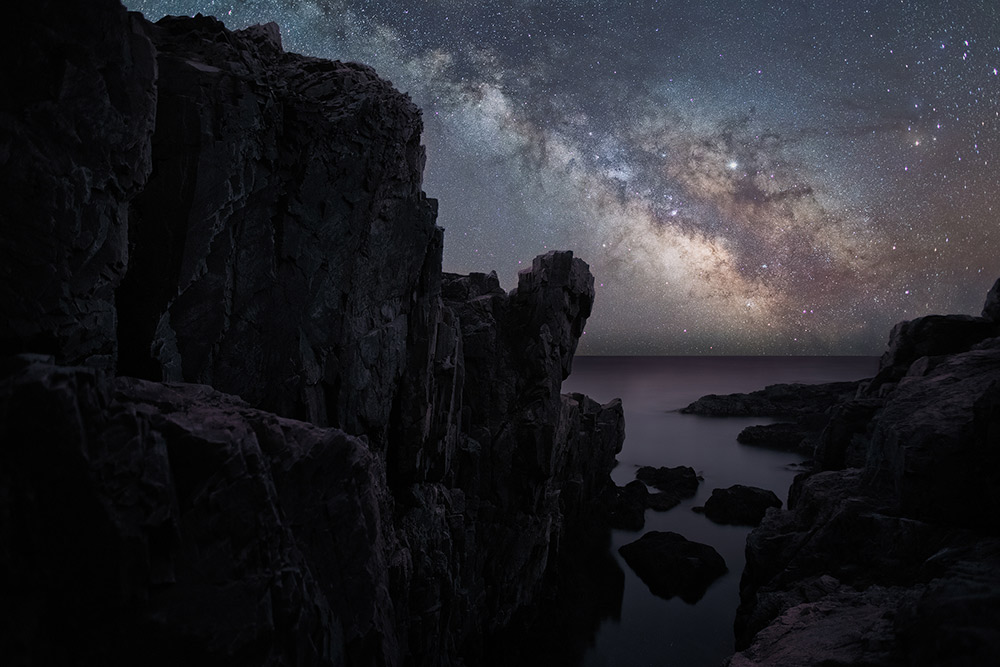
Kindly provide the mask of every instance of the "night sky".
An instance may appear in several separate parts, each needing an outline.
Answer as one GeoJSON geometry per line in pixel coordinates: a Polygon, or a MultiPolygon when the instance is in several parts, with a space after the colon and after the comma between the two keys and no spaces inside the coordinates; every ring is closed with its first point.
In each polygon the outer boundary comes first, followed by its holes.
{"type": "Polygon", "coordinates": [[[368,63],[423,108],[428,163],[423,188],[440,202],[438,224],[446,228],[444,269],[459,272],[496,270],[505,289],[516,285],[516,271],[546,249],[570,249],[590,264],[598,285],[597,303],[580,347],[582,354],[879,354],[894,322],[931,313],[979,313],[987,290],[1000,273],[1000,74],[1000,4],[996,0],[831,2],[514,0],[509,2],[298,0],[197,1],[193,0],[126,0],[153,21],[166,14],[212,14],[234,29],[272,20],[280,25],[286,51],[368,63]]]}

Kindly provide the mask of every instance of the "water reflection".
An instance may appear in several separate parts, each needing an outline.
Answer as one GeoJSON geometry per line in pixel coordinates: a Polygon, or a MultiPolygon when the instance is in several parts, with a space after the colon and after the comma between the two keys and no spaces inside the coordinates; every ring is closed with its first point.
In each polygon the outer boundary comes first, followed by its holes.
{"type": "Polygon", "coordinates": [[[595,642],[575,663],[591,667],[603,665],[716,665],[735,650],[732,626],[738,601],[738,585],[743,567],[747,527],[717,525],[690,509],[705,503],[714,488],[724,488],[739,483],[773,490],[783,501],[801,458],[793,454],[744,446],[736,442],[737,433],[748,425],[769,422],[760,418],[708,418],[675,412],[704,394],[750,392],[769,384],[794,382],[813,383],[856,379],[873,375],[878,362],[873,357],[578,357],[562,391],[579,391],[603,402],[621,396],[626,415],[626,441],[613,477],[620,486],[634,479],[638,466],[691,466],[705,478],[696,495],[666,513],[648,511],[643,532],[612,531],[610,537],[611,556],[618,560],[617,549],[649,530],[672,531],[715,548],[725,560],[730,571],[710,585],[704,597],[693,607],[679,599],[663,600],[652,595],[635,574],[623,563],[623,591],[620,618],[610,616],[601,623],[595,642]]]}

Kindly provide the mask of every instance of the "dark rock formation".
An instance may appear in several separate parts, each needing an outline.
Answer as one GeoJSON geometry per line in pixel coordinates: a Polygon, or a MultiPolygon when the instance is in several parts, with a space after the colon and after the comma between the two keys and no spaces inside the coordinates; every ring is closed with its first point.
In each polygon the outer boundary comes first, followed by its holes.
{"type": "Polygon", "coordinates": [[[614,492],[609,504],[609,515],[610,525],[617,529],[633,531],[641,531],[645,524],[645,512],[649,506],[648,499],[650,494],[645,484],[638,480],[634,480],[623,487],[617,487],[614,492]]]}
{"type": "Polygon", "coordinates": [[[713,489],[711,496],[706,502],[703,508],[698,508],[711,520],[716,523],[755,526],[759,525],[768,508],[780,508],[782,504],[781,500],[772,491],[755,487],[740,485],[735,485],[725,489],[713,489]]]}
{"type": "Polygon", "coordinates": [[[709,585],[716,579],[727,572],[725,561],[711,546],[691,541],[676,533],[651,531],[645,534],[638,540],[620,547],[619,552],[626,562],[647,585],[652,593],[666,600],[676,596],[692,605],[702,598],[709,585]]]}
{"type": "MultiPolygon", "coordinates": [[[[1000,344],[991,319],[959,316],[929,317],[896,326],[878,377],[862,386],[858,397],[831,408],[828,424],[819,438],[814,469],[797,477],[789,495],[788,511],[771,511],[749,536],[736,625],[738,653],[730,665],[844,664],[849,665],[937,664],[964,665],[992,663],[1000,651],[1000,511],[1000,344]]],[[[991,290],[985,312],[997,298],[991,290]]]]}
{"type": "Polygon", "coordinates": [[[645,524],[645,510],[650,509],[657,511],[666,511],[671,509],[681,502],[682,497],[671,492],[650,493],[645,483],[639,480],[635,480],[622,487],[616,487],[609,502],[609,518],[611,527],[624,530],[637,531],[641,530],[645,524]]]}
{"type": "Polygon", "coordinates": [[[697,488],[701,480],[693,468],[685,466],[655,468],[651,466],[643,466],[636,471],[636,478],[661,491],[675,496],[679,498],[693,497],[697,492],[697,488]]]}
{"type": "Polygon", "coordinates": [[[737,436],[737,441],[743,444],[785,451],[801,453],[808,456],[812,455],[815,445],[814,438],[820,434],[822,426],[817,430],[809,420],[795,423],[784,422],[762,425],[754,425],[744,428],[737,436]]]}
{"type": "Polygon", "coordinates": [[[622,404],[559,394],[595,295],[587,265],[566,251],[539,256],[508,295],[491,275],[444,276],[434,203],[421,192],[420,114],[413,104],[367,67],[285,54],[275,25],[231,32],[213,18],[167,18],[153,26],[112,0],[78,3],[54,0],[18,7],[17,66],[4,69],[0,174],[10,195],[0,210],[1,350],[6,356],[0,369],[0,651],[11,664],[259,664],[440,665],[487,664],[545,654],[544,637],[517,642],[544,618],[554,637],[590,632],[621,608],[621,571],[607,557],[607,533],[599,500],[614,489],[609,474],[623,438],[622,404]]]}
{"type": "Polygon", "coordinates": [[[156,53],[141,22],[126,13],[117,0],[101,0],[85,3],[45,0],[8,7],[7,25],[11,28],[4,40],[4,64],[0,73],[0,181],[3,185],[3,203],[0,207],[0,348],[7,353],[32,352],[55,354],[62,363],[112,367],[117,350],[115,292],[124,274],[128,257],[128,204],[142,189],[151,170],[150,134],[154,126],[156,97],[156,53]]]}
{"type": "MultiPolygon", "coordinates": [[[[902,378],[916,361],[925,358],[924,364],[932,365],[945,356],[967,350],[977,343],[1000,335],[1000,321],[965,315],[931,315],[899,323],[892,329],[887,350],[880,359],[879,370],[867,390],[870,396],[883,385],[888,385],[882,392],[891,391],[893,384],[902,378]]],[[[988,297],[986,306],[988,310],[991,302],[988,297]]]]}
{"type": "Polygon", "coordinates": [[[983,318],[993,322],[1000,322],[1000,279],[998,279],[989,291],[987,295],[981,315],[983,318]]]}
{"type": "Polygon", "coordinates": [[[622,487],[618,487],[605,498],[611,526],[622,530],[639,531],[645,526],[645,510],[666,511],[676,506],[684,499],[695,495],[700,479],[692,468],[683,466],[673,468],[644,466],[639,468],[636,473],[637,479],[622,487]],[[655,487],[659,492],[650,494],[647,485],[655,487]]]}
{"type": "Polygon", "coordinates": [[[854,396],[862,381],[853,382],[840,382],[816,385],[794,384],[776,384],[748,394],[707,395],[682,409],[681,413],[713,416],[756,416],[795,417],[821,414],[830,407],[854,396]]]}

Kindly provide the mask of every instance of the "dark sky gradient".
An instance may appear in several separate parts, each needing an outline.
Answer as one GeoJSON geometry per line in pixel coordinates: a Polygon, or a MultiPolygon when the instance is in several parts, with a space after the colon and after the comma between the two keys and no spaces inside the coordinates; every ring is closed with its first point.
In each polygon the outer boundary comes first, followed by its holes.
{"type": "Polygon", "coordinates": [[[514,287],[516,271],[545,249],[571,249],[590,264],[598,282],[598,301],[579,352],[587,354],[879,354],[894,322],[930,313],[979,313],[985,293],[1000,273],[1000,178],[1000,4],[994,0],[795,2],[680,1],[608,2],[517,0],[507,2],[280,0],[232,2],[181,0],[126,0],[153,21],[165,14],[213,14],[233,29],[273,20],[280,24],[286,50],[370,64],[423,107],[428,158],[424,189],[440,201],[439,224],[446,228],[445,269],[459,272],[496,270],[505,288],[514,287]]]}

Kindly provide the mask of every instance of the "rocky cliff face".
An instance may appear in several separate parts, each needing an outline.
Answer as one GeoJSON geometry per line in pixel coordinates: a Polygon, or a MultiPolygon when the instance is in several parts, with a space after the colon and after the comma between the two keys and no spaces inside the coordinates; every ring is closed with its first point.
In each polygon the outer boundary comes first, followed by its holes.
{"type": "Polygon", "coordinates": [[[232,33],[212,18],[166,19],[153,26],[110,0],[87,4],[53,0],[17,10],[23,59],[5,75],[13,92],[0,107],[0,172],[14,197],[3,205],[3,351],[0,397],[0,582],[3,618],[0,650],[16,664],[173,664],[194,660],[225,664],[461,665],[519,660],[524,650],[546,651],[544,636],[524,634],[535,623],[560,637],[569,625],[588,633],[620,604],[621,572],[607,560],[606,531],[593,530],[593,510],[623,441],[622,405],[559,394],[594,299],[593,280],[585,263],[565,251],[539,256],[507,294],[492,275],[452,276],[441,273],[442,230],[435,225],[436,205],[421,192],[420,112],[367,67],[285,54],[273,24],[232,33]]]}
{"type": "Polygon", "coordinates": [[[817,445],[815,470],[798,477],[790,492],[787,511],[769,510],[763,524],[749,536],[736,629],[739,652],[730,665],[842,664],[847,665],[967,665],[991,663],[1000,652],[1000,432],[1000,321],[995,317],[998,283],[988,295],[983,317],[931,316],[896,326],[876,378],[862,386],[856,398],[835,407],[817,445]]]}

